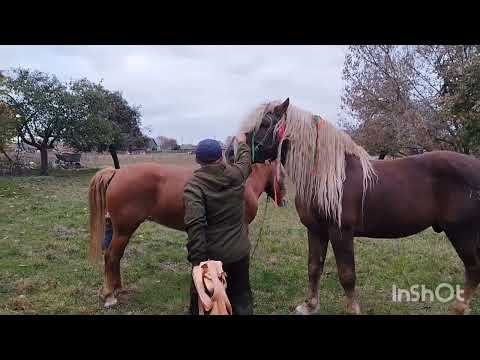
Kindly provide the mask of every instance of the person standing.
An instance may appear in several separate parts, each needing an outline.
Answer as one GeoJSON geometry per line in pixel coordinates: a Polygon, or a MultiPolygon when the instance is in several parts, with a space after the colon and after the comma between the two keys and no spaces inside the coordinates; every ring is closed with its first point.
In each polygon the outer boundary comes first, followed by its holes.
{"type": "MultiPolygon", "coordinates": [[[[222,261],[224,270],[227,275],[227,288],[226,292],[232,306],[233,315],[253,315],[253,299],[249,277],[250,242],[248,236],[247,226],[244,222],[244,191],[245,183],[251,172],[251,154],[245,139],[245,133],[236,137],[239,144],[236,160],[232,165],[226,163],[223,158],[221,145],[218,141],[210,139],[200,141],[195,152],[197,163],[201,166],[195,172],[184,188],[185,222],[188,239],[187,247],[188,253],[188,260],[192,265],[192,270],[203,261],[212,260],[222,261]]],[[[193,316],[198,314],[198,294],[192,279],[191,291],[190,312],[193,316]]]]}

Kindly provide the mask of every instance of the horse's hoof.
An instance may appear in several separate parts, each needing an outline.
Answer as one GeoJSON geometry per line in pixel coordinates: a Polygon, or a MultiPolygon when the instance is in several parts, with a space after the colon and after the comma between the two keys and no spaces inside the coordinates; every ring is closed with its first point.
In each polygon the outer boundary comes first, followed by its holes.
{"type": "Polygon", "coordinates": [[[349,304],[348,303],[346,310],[347,314],[354,315],[361,315],[360,307],[358,303],[357,302],[353,302],[349,304]]]}
{"type": "Polygon", "coordinates": [[[98,294],[99,298],[103,301],[105,301],[105,300],[107,296],[107,293],[106,295],[103,287],[99,289],[98,294]]]}
{"type": "Polygon", "coordinates": [[[113,294],[109,296],[108,296],[105,301],[104,306],[105,308],[109,308],[112,307],[118,303],[118,302],[114,295],[113,294]]]}
{"type": "Polygon", "coordinates": [[[450,314],[455,315],[463,315],[468,314],[469,310],[470,310],[467,304],[462,302],[457,302],[452,308],[450,311],[450,314]]]}
{"type": "Polygon", "coordinates": [[[317,304],[315,307],[313,307],[307,303],[307,302],[297,306],[294,313],[296,315],[311,315],[319,312],[319,309],[320,307],[318,303],[317,304]]]}

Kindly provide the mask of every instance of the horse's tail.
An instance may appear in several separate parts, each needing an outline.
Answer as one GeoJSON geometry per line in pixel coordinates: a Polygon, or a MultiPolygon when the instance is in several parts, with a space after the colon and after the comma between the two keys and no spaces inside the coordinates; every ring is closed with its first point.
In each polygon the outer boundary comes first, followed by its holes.
{"type": "Polygon", "coordinates": [[[90,225],[90,250],[89,259],[92,264],[98,264],[101,252],[101,242],[104,236],[105,226],[106,202],[106,191],[110,181],[116,172],[115,168],[108,167],[97,172],[91,180],[89,188],[90,225]]]}

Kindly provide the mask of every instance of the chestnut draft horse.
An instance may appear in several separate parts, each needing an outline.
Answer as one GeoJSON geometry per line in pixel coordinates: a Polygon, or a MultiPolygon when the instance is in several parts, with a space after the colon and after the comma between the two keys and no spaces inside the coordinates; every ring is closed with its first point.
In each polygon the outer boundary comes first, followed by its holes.
{"type": "Polygon", "coordinates": [[[435,151],[393,160],[371,160],[365,150],[354,142],[345,132],[339,130],[320,117],[291,105],[288,99],[284,102],[276,101],[262,104],[244,120],[241,130],[248,133],[247,141],[255,150],[255,157],[262,160],[279,158],[296,188],[296,208],[301,221],[307,229],[309,249],[308,262],[309,290],[307,301],[296,308],[298,314],[310,314],[319,311],[318,284],[323,268],[329,240],[333,248],[340,282],[345,292],[348,313],[360,314],[360,308],[357,302],[355,287],[356,277],[353,240],[354,236],[373,238],[399,238],[412,235],[431,227],[439,233],[444,231],[465,266],[465,282],[463,298],[454,304],[451,312],[464,315],[480,281],[480,160],[467,155],[446,151],[435,151]]]}
{"type": "MultiPolygon", "coordinates": [[[[98,262],[101,252],[101,242],[104,238],[105,283],[99,294],[107,307],[117,304],[116,294],[121,288],[120,260],[132,235],[139,225],[147,219],[176,230],[185,231],[184,220],[184,212],[183,189],[194,170],[186,168],[149,163],[142,163],[133,165],[120,169],[107,168],[99,171],[91,180],[89,189],[90,223],[91,240],[90,247],[90,259],[91,263],[98,262]],[[105,229],[106,222],[105,217],[107,210],[111,221],[113,233],[110,243],[105,242],[107,236],[105,229]]],[[[266,192],[269,197],[274,198],[277,206],[284,206],[286,202],[286,191],[279,162],[267,162],[260,164],[252,164],[252,172],[246,182],[245,187],[245,223],[250,224],[256,216],[258,205],[258,200],[262,193],[266,192]]]]}

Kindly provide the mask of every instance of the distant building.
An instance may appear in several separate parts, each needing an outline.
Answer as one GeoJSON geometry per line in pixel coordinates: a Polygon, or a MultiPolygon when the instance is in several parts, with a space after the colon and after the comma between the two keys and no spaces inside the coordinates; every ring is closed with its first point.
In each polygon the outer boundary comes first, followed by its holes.
{"type": "Polygon", "coordinates": [[[146,153],[146,152],[145,148],[131,148],[127,153],[127,154],[134,155],[145,155],[146,153]]]}
{"type": "Polygon", "coordinates": [[[181,145],[180,146],[180,151],[185,152],[193,152],[195,151],[197,146],[196,145],[188,144],[183,144],[181,145]]]}
{"type": "Polygon", "coordinates": [[[176,139],[170,138],[164,136],[160,136],[155,139],[155,140],[157,144],[158,148],[159,151],[163,151],[178,150],[178,145],[176,139]]]}

